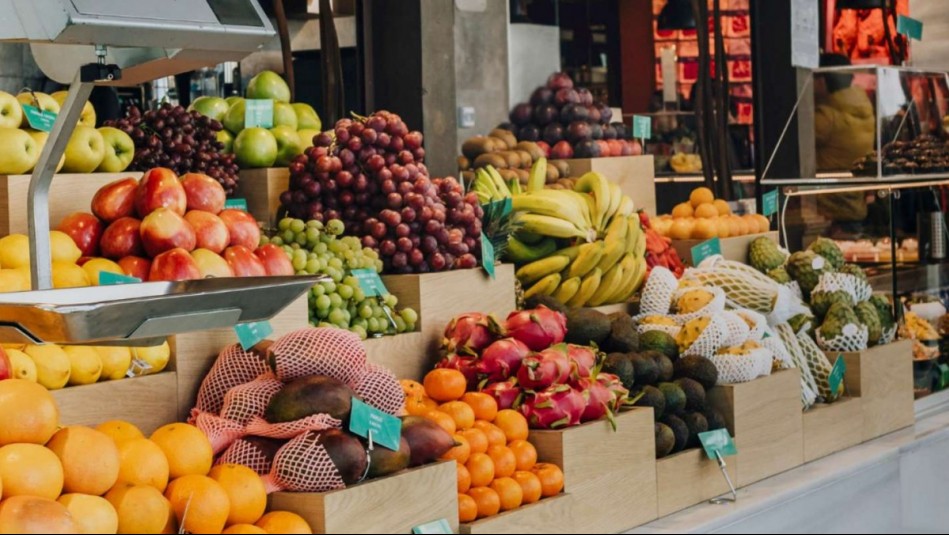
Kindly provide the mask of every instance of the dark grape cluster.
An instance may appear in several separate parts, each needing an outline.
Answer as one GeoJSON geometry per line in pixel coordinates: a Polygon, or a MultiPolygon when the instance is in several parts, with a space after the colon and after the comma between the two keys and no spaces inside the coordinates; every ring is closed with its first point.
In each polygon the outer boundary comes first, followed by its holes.
{"type": "Polygon", "coordinates": [[[216,137],[218,131],[223,130],[223,125],[218,121],[205,116],[196,111],[188,112],[183,106],[173,106],[166,103],[156,110],[148,110],[143,115],[137,107],[131,106],[124,118],[105,123],[123,131],[132,137],[137,149],[129,170],[145,171],[155,167],[171,168],[180,176],[189,172],[201,172],[218,180],[229,196],[237,186],[239,168],[232,154],[223,154],[224,145],[216,137]]]}
{"type": "Polygon", "coordinates": [[[378,251],[388,273],[421,273],[458,268],[475,268],[478,263],[483,212],[475,194],[466,195],[455,178],[431,179],[424,163],[423,135],[419,132],[410,130],[398,115],[383,110],[365,118],[343,119],[337,123],[333,132],[317,135],[314,145],[290,164],[290,189],[281,195],[282,207],[294,218],[327,221],[340,218],[347,228],[360,238],[364,246],[378,251]]]}

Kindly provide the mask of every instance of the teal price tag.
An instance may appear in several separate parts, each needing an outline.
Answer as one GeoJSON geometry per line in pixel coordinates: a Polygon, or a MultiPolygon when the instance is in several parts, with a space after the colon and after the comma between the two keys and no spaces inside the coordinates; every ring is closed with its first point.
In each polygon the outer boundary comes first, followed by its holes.
{"type": "Polygon", "coordinates": [[[265,339],[274,332],[271,324],[267,321],[261,322],[253,322],[236,324],[234,328],[242,348],[246,351],[265,339]]]}
{"type": "Polygon", "coordinates": [[[701,243],[691,248],[692,264],[693,266],[697,266],[706,259],[712,256],[721,254],[721,244],[720,239],[716,237],[701,243]]]}
{"type": "Polygon", "coordinates": [[[949,387],[949,365],[945,364],[938,364],[939,373],[938,388],[939,390],[943,390],[949,387]]]}
{"type": "Polygon", "coordinates": [[[716,430],[698,434],[698,436],[708,458],[713,460],[717,460],[719,455],[725,457],[737,455],[738,451],[734,441],[726,429],[720,429],[716,430]]]}
{"type": "Polygon", "coordinates": [[[269,129],[273,127],[274,111],[274,101],[271,99],[247,99],[245,102],[245,128],[259,127],[269,129]]]}
{"type": "Polygon", "coordinates": [[[227,209],[233,209],[248,212],[248,207],[246,199],[242,198],[233,198],[231,199],[226,199],[224,207],[227,209]]]}
{"type": "Polygon", "coordinates": [[[398,451],[400,446],[402,421],[398,418],[381,411],[369,405],[354,397],[352,403],[349,428],[352,433],[367,439],[371,438],[372,444],[377,444],[394,451],[398,451]]]}
{"type": "Polygon", "coordinates": [[[484,234],[481,235],[482,263],[483,268],[487,273],[491,279],[495,279],[495,260],[496,262],[494,246],[490,239],[484,234]]]}
{"type": "Polygon", "coordinates": [[[632,123],[633,138],[642,139],[648,139],[652,137],[652,133],[651,124],[652,120],[650,116],[634,115],[632,123]]]}
{"type": "Polygon", "coordinates": [[[776,189],[766,193],[762,197],[762,207],[761,214],[766,217],[770,217],[778,212],[778,190],[776,189]]]}
{"type": "Polygon", "coordinates": [[[100,271],[98,279],[98,284],[103,286],[108,285],[120,285],[125,284],[142,283],[141,279],[134,277],[118,274],[106,271],[100,271]]]}
{"type": "Polygon", "coordinates": [[[417,535],[434,534],[449,534],[453,533],[447,519],[442,518],[438,520],[417,526],[412,528],[412,533],[417,535]]]}
{"type": "Polygon", "coordinates": [[[843,381],[846,371],[846,363],[841,353],[838,356],[834,364],[831,372],[828,378],[829,385],[831,392],[838,393],[843,381]]]}
{"type": "Polygon", "coordinates": [[[912,39],[922,40],[923,26],[923,22],[919,20],[903,15],[898,15],[897,26],[897,32],[903,34],[912,39]]]}
{"type": "Polygon", "coordinates": [[[57,117],[56,113],[48,111],[44,111],[34,106],[28,105],[23,105],[22,107],[30,127],[36,130],[46,132],[51,132],[57,117]]]}
{"type": "Polygon", "coordinates": [[[382,296],[388,294],[387,290],[384,283],[379,275],[374,269],[365,268],[351,270],[352,276],[356,277],[360,287],[367,297],[371,297],[382,296]]]}

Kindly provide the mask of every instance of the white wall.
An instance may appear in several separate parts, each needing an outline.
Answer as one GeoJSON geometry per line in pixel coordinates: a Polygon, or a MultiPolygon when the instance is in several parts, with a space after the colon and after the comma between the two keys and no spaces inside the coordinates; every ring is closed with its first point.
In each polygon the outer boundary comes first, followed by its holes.
{"type": "Polygon", "coordinates": [[[509,24],[509,62],[510,84],[508,110],[518,103],[527,101],[532,91],[538,86],[544,84],[550,74],[560,70],[561,61],[560,52],[560,31],[558,27],[529,24],[509,24]]]}

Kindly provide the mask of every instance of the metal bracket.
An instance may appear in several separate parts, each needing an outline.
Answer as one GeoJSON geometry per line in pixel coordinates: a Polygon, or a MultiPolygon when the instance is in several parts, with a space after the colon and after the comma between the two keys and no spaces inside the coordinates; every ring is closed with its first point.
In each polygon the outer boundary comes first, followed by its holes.
{"type": "Polygon", "coordinates": [[[716,450],[715,452],[719,466],[730,490],[731,497],[720,497],[712,499],[709,502],[716,505],[720,505],[737,502],[738,497],[737,492],[727,472],[727,466],[723,457],[720,452],[716,450]]]}

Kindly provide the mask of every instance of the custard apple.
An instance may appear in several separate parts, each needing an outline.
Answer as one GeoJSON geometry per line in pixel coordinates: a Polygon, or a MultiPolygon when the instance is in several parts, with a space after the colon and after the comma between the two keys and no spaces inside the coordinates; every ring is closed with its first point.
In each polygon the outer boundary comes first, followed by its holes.
{"type": "Polygon", "coordinates": [[[856,277],[864,282],[868,282],[867,276],[865,271],[860,267],[854,264],[844,264],[840,269],[839,267],[839,272],[851,275],[856,277]]]}
{"type": "Polygon", "coordinates": [[[883,330],[881,320],[875,306],[868,301],[864,301],[857,304],[854,310],[859,319],[861,324],[865,325],[868,329],[868,341],[871,346],[876,345],[882,336],[883,330]]]}
{"type": "Polygon", "coordinates": [[[827,313],[825,318],[819,329],[820,333],[825,340],[832,340],[845,333],[845,326],[852,325],[856,326],[861,324],[859,319],[853,309],[845,303],[838,302],[832,305],[827,313]]]}
{"type": "Polygon", "coordinates": [[[826,259],[830,263],[834,270],[840,269],[845,263],[844,255],[838,245],[832,240],[827,238],[819,237],[809,246],[808,250],[812,251],[826,259]]]}
{"type": "Polygon", "coordinates": [[[788,321],[789,326],[790,326],[795,334],[805,331],[808,335],[813,336],[814,331],[817,324],[817,319],[813,316],[805,313],[801,313],[791,317],[788,321]]]}
{"type": "Polygon", "coordinates": [[[787,263],[786,268],[791,278],[798,282],[805,297],[809,296],[810,292],[817,286],[821,275],[825,273],[830,273],[834,271],[829,262],[824,257],[819,255],[812,251],[808,250],[793,253],[789,258],[787,263]]]}
{"type": "Polygon", "coordinates": [[[781,266],[767,271],[767,276],[775,281],[780,284],[790,284],[792,280],[785,267],[781,266]]]}
{"type": "Polygon", "coordinates": [[[822,291],[812,292],[810,300],[810,306],[815,315],[819,320],[823,320],[831,306],[835,303],[840,302],[845,304],[851,308],[855,305],[853,297],[849,292],[841,290],[830,292],[822,291]]]}
{"type": "Polygon", "coordinates": [[[783,265],[787,259],[787,255],[782,251],[774,241],[766,237],[758,237],[749,245],[749,261],[752,267],[764,273],[783,265]]]}
{"type": "Polygon", "coordinates": [[[882,329],[885,331],[892,329],[895,325],[895,319],[893,313],[892,306],[889,300],[886,296],[880,294],[876,294],[870,297],[868,302],[873,305],[877,312],[879,317],[882,329]]]}

